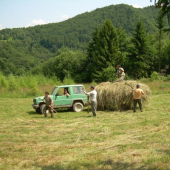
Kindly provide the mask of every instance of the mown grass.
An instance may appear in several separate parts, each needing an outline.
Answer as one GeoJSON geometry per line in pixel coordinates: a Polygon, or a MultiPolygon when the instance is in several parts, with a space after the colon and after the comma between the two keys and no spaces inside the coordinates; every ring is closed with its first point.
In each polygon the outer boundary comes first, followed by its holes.
{"type": "Polygon", "coordinates": [[[58,113],[55,113],[55,118],[46,118],[42,115],[35,113],[31,106],[32,102],[32,98],[0,98],[0,156],[0,170],[18,170],[22,169],[45,170],[104,170],[102,169],[109,170],[113,169],[118,170],[138,170],[142,169],[155,170],[165,170],[170,169],[170,115],[170,100],[167,88],[163,93],[159,90],[161,83],[155,84],[150,83],[149,85],[154,92],[152,96],[150,105],[144,108],[144,112],[139,112],[139,108],[135,115],[131,110],[120,112],[108,112],[98,111],[97,117],[91,117],[92,113],[87,113],[87,107],[83,112],[77,113],[66,110],[58,110],[58,113]]]}

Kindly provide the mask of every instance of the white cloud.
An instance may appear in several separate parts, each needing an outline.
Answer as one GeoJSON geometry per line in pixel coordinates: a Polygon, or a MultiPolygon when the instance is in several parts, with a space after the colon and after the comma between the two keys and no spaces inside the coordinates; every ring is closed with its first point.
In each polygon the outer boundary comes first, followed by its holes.
{"type": "Polygon", "coordinates": [[[134,4],[133,7],[136,8],[142,8],[142,7],[136,4],[134,4]]]}
{"type": "Polygon", "coordinates": [[[33,19],[32,24],[37,25],[47,24],[46,23],[44,20],[40,19],[36,20],[34,20],[33,19]]]}
{"type": "Polygon", "coordinates": [[[33,25],[30,23],[25,26],[26,27],[31,27],[33,25]]]}
{"type": "Polygon", "coordinates": [[[3,28],[1,24],[0,25],[0,30],[4,29],[3,28]]]}
{"type": "Polygon", "coordinates": [[[40,19],[36,20],[32,20],[32,22],[26,25],[28,26],[25,27],[32,27],[30,26],[40,25],[47,24],[44,20],[40,19]]]}
{"type": "Polygon", "coordinates": [[[71,18],[67,15],[62,15],[61,17],[63,20],[67,20],[65,19],[71,18]]]}

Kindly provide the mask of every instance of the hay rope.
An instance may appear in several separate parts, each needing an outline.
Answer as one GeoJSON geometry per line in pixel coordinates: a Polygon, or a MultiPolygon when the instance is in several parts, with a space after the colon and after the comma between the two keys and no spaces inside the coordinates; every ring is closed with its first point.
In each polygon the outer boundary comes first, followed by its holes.
{"type": "MultiPolygon", "coordinates": [[[[98,105],[98,110],[128,110],[133,108],[133,95],[132,88],[135,88],[137,83],[136,81],[124,81],[122,82],[113,82],[115,83],[108,82],[104,82],[97,85],[96,88],[95,88],[98,93],[97,97],[98,105]]],[[[144,105],[148,104],[150,100],[149,95],[150,97],[151,92],[148,86],[144,84],[140,83],[140,88],[144,91],[145,95],[142,96],[142,101],[144,105]]]]}

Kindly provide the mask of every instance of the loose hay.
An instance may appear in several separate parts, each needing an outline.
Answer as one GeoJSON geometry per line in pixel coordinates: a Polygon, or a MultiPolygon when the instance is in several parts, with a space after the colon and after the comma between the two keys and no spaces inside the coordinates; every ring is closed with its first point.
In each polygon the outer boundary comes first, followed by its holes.
{"type": "MultiPolygon", "coordinates": [[[[133,96],[132,87],[135,88],[137,83],[136,81],[124,81],[122,82],[113,82],[115,83],[107,82],[103,82],[96,86],[96,88],[95,88],[98,94],[97,96],[98,106],[98,110],[126,110],[133,109],[133,96]]],[[[151,93],[151,92],[148,86],[144,84],[140,83],[140,88],[144,91],[145,95],[142,96],[142,102],[144,105],[148,104],[150,100],[149,97],[151,93]]]]}

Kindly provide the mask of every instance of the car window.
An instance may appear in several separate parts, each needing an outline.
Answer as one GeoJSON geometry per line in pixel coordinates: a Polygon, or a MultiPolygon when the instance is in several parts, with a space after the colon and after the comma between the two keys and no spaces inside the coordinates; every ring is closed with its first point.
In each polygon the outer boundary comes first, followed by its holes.
{"type": "Polygon", "coordinates": [[[73,93],[76,94],[84,94],[82,90],[82,86],[76,86],[78,87],[73,87],[73,93]]]}
{"type": "Polygon", "coordinates": [[[57,96],[63,96],[64,94],[64,90],[66,89],[69,94],[69,88],[67,87],[63,88],[65,87],[62,87],[58,89],[57,96]]]}
{"type": "Polygon", "coordinates": [[[57,91],[58,88],[56,87],[52,90],[51,95],[55,95],[57,91]]]}

